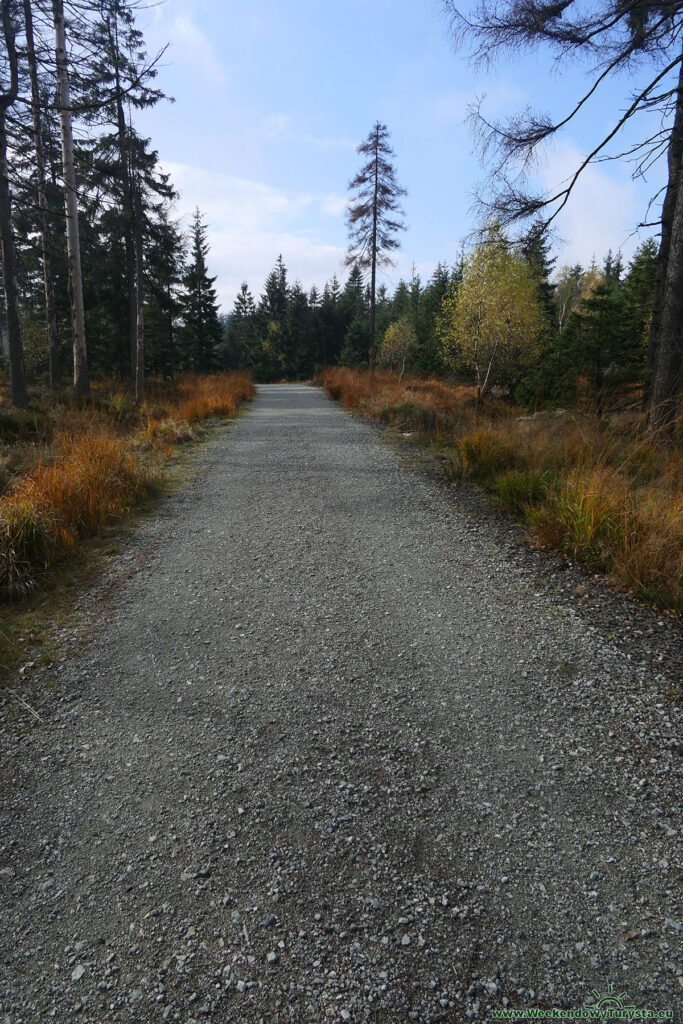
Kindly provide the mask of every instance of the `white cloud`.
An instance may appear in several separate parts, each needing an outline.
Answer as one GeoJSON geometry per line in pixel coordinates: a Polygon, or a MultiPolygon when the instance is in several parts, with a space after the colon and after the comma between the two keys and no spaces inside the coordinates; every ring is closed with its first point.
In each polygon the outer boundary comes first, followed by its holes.
{"type": "Polygon", "coordinates": [[[247,280],[254,294],[259,294],[266,276],[279,254],[283,256],[291,281],[298,278],[307,289],[314,283],[320,286],[335,273],[341,274],[345,247],[320,241],[309,225],[317,223],[325,226],[325,236],[343,238],[342,215],[346,202],[345,197],[329,193],[290,194],[267,185],[178,163],[166,163],[163,168],[168,173],[181,195],[176,212],[183,217],[186,226],[195,207],[199,206],[208,226],[210,274],[217,275],[216,286],[223,311],[229,312],[242,280],[247,280]]]}
{"type": "MultiPolygon", "coordinates": [[[[632,234],[641,212],[637,187],[633,181],[623,179],[623,172],[615,165],[604,164],[599,166],[590,166],[584,170],[567,203],[555,223],[562,240],[558,247],[558,265],[578,263],[588,265],[594,255],[600,261],[610,247],[614,250],[621,248],[627,258],[639,242],[632,234]],[[612,173],[605,168],[612,166],[612,173]]],[[[544,187],[551,194],[566,186],[568,180],[581,162],[582,154],[572,142],[568,141],[553,149],[539,175],[544,187]]]]}
{"type": "Polygon", "coordinates": [[[171,54],[175,62],[190,65],[195,73],[198,73],[213,84],[224,85],[227,80],[227,74],[209,39],[195,23],[185,14],[177,14],[173,20],[171,30],[171,54]]]}
{"type": "Polygon", "coordinates": [[[270,141],[276,141],[281,140],[290,142],[294,141],[311,145],[323,151],[342,149],[353,150],[357,149],[357,143],[345,137],[319,137],[309,132],[298,134],[290,116],[283,114],[271,114],[264,119],[261,132],[270,141]]]}
{"type": "Polygon", "coordinates": [[[267,117],[264,123],[263,131],[267,138],[272,139],[280,138],[289,133],[291,124],[291,120],[289,116],[281,114],[274,114],[267,117]]]}
{"type": "Polygon", "coordinates": [[[308,133],[302,137],[302,141],[309,143],[324,151],[337,149],[356,150],[358,144],[352,140],[345,138],[320,138],[308,133]]]}
{"type": "Polygon", "coordinates": [[[475,100],[475,95],[470,92],[460,92],[451,94],[439,96],[429,103],[428,110],[430,117],[440,123],[462,122],[466,119],[469,106],[475,100]]]}

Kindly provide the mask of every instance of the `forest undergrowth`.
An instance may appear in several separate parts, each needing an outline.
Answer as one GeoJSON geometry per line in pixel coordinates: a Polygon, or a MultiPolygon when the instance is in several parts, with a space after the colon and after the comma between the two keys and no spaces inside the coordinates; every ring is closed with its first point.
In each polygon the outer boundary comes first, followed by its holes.
{"type": "Polygon", "coordinates": [[[477,404],[474,388],[433,380],[398,380],[394,375],[361,373],[347,368],[326,369],[321,381],[330,396],[360,416],[385,423],[433,451],[448,478],[480,488],[493,497],[498,505],[524,522],[536,543],[609,576],[615,584],[661,609],[683,616],[683,416],[679,413],[675,444],[658,444],[647,437],[643,413],[634,408],[597,415],[593,409],[551,410],[530,415],[507,401],[488,397],[477,404]]]}

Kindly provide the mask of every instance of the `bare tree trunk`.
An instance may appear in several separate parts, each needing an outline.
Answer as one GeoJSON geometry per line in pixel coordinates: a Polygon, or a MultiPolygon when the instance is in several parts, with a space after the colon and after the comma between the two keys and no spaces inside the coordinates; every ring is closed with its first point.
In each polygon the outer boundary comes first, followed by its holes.
{"type": "Polygon", "coordinates": [[[15,102],[18,92],[18,69],[14,27],[12,23],[11,0],[2,0],[1,8],[3,33],[10,75],[9,88],[0,94],[0,249],[2,260],[4,288],[6,305],[8,348],[10,371],[10,403],[18,408],[25,408],[29,405],[26,387],[17,277],[17,267],[7,155],[7,134],[6,121],[8,108],[15,102]]]}
{"type": "Polygon", "coordinates": [[[26,44],[31,88],[32,122],[33,126],[38,202],[40,213],[41,236],[48,344],[50,381],[52,393],[56,395],[60,387],[60,379],[58,333],[54,286],[54,262],[45,183],[45,167],[40,109],[40,99],[32,19],[31,0],[24,0],[26,44]]]}
{"type": "Polygon", "coordinates": [[[654,286],[653,312],[650,330],[647,359],[650,380],[646,389],[646,401],[652,388],[660,336],[667,278],[667,271],[677,199],[681,186],[681,169],[683,165],[683,62],[680,67],[675,117],[667,155],[668,167],[668,181],[661,216],[661,237],[654,286]]]}
{"type": "Polygon", "coordinates": [[[668,158],[669,179],[662,211],[662,233],[655,282],[654,304],[648,355],[652,376],[649,400],[650,413],[649,428],[652,436],[670,435],[673,425],[679,397],[683,333],[683,63],[679,73],[675,120],[669,145],[668,158]]]}
{"type": "Polygon", "coordinates": [[[141,403],[144,397],[144,279],[142,205],[139,185],[135,197],[135,245],[136,267],[136,351],[135,374],[135,392],[136,402],[141,403]]]}
{"type": "Polygon", "coordinates": [[[65,195],[66,230],[69,271],[69,286],[72,314],[74,370],[74,395],[78,398],[90,397],[90,389],[88,373],[78,220],[78,207],[75,176],[71,111],[64,22],[63,0],[52,0],[54,26],[58,95],[60,114],[65,195]]]}
{"type": "Polygon", "coordinates": [[[373,214],[372,248],[371,259],[371,331],[369,357],[369,373],[373,377],[375,369],[375,346],[376,324],[376,280],[377,246],[378,197],[379,153],[379,134],[376,129],[375,138],[375,158],[374,181],[373,214]]]}
{"type": "MultiPolygon", "coordinates": [[[[671,236],[661,308],[650,403],[650,434],[655,437],[670,434],[676,413],[680,393],[681,351],[683,316],[683,187],[678,192],[671,227],[671,236]]],[[[682,165],[678,173],[683,181],[683,149],[681,155],[682,165]]]]}
{"type": "Polygon", "coordinates": [[[118,3],[114,12],[113,36],[111,22],[107,23],[110,45],[114,54],[114,67],[119,155],[122,177],[122,202],[124,225],[124,237],[129,327],[129,342],[131,377],[136,378],[137,344],[136,262],[134,234],[134,210],[131,156],[123,102],[120,75],[120,60],[118,22],[118,3]]]}
{"type": "Polygon", "coordinates": [[[167,297],[169,313],[168,314],[168,344],[169,366],[169,373],[171,381],[175,381],[175,365],[174,342],[173,315],[172,308],[173,310],[170,280],[167,283],[167,297]]]}
{"type": "Polygon", "coordinates": [[[6,115],[4,110],[0,110],[0,243],[3,267],[3,275],[6,306],[8,350],[10,373],[10,403],[17,408],[26,408],[28,404],[25,377],[23,349],[20,320],[16,256],[12,219],[11,200],[8,177],[7,150],[6,115]]]}

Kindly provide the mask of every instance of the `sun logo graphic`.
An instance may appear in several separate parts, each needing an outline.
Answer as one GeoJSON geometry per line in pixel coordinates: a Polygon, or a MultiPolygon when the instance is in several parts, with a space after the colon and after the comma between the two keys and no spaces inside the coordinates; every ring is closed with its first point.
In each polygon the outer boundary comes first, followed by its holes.
{"type": "Polygon", "coordinates": [[[614,986],[610,984],[607,990],[607,994],[601,997],[599,990],[593,990],[592,994],[596,999],[595,1008],[607,1011],[607,1019],[609,1019],[612,1015],[609,1011],[622,1011],[612,1014],[616,1019],[631,1019],[631,1014],[635,1009],[635,1005],[624,1002],[627,997],[626,991],[616,996],[614,993],[614,986]]]}

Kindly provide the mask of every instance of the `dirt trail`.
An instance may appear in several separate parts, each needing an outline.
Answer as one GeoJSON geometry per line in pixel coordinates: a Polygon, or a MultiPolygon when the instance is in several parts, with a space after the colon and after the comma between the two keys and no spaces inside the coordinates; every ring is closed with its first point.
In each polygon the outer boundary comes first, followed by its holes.
{"type": "Polygon", "coordinates": [[[116,565],[120,585],[84,604],[97,617],[87,646],[53,674],[58,691],[44,704],[44,724],[2,770],[0,838],[0,1024],[59,1021],[375,1022],[490,1020],[490,1008],[579,1006],[610,988],[638,1007],[682,1011],[683,918],[680,856],[682,748],[667,678],[626,655],[572,607],[549,597],[487,530],[462,513],[435,486],[407,468],[369,425],[353,420],[316,390],[302,386],[263,386],[250,412],[215,437],[204,451],[206,471],[141,527],[116,565]]]}

